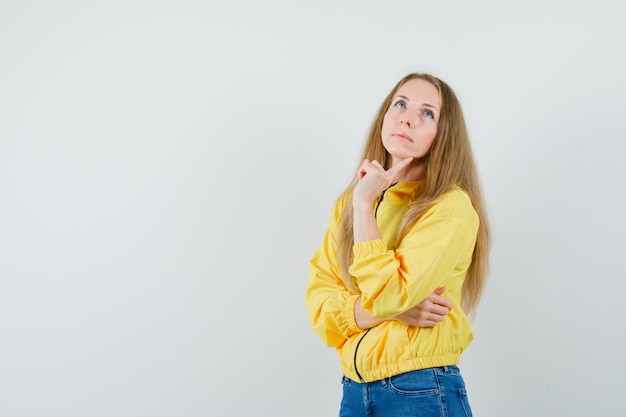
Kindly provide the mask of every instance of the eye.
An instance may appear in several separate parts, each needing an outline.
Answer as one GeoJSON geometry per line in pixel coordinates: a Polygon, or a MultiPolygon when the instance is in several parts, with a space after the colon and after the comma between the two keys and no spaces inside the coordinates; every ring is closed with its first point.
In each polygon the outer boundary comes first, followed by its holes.
{"type": "Polygon", "coordinates": [[[394,105],[395,107],[402,108],[406,108],[406,104],[404,100],[398,100],[394,105]]]}
{"type": "Polygon", "coordinates": [[[429,110],[425,110],[424,113],[425,116],[431,119],[434,119],[434,114],[433,112],[429,110]]]}

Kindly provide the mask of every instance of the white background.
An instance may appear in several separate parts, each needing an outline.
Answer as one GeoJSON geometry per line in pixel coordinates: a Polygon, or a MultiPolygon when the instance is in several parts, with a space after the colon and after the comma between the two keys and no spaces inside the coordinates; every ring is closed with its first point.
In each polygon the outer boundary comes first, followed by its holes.
{"type": "Polygon", "coordinates": [[[474,325],[476,339],[460,361],[476,417],[615,415],[623,411],[625,234],[624,172],[626,88],[624,54],[626,7],[623,1],[342,1],[86,1],[0,0],[0,414],[4,417],[59,416],[336,416],[340,397],[340,373],[335,351],[322,345],[310,328],[304,302],[308,262],[323,236],[332,202],[353,174],[362,140],[379,103],[400,77],[412,71],[429,71],[449,82],[461,99],[472,138],[494,228],[491,276],[474,325]]]}

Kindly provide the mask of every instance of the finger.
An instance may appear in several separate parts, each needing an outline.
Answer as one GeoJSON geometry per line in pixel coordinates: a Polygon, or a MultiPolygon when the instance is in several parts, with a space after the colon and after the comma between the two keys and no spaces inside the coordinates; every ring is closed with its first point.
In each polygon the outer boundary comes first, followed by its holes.
{"type": "Polygon", "coordinates": [[[423,304],[419,310],[417,310],[427,315],[432,314],[440,315],[442,316],[448,314],[450,309],[446,306],[438,303],[434,303],[429,300],[424,304],[423,304]]]}
{"type": "Polygon", "coordinates": [[[434,315],[431,316],[427,319],[435,323],[439,323],[443,321],[444,316],[434,315]]]}
{"type": "Polygon", "coordinates": [[[428,301],[435,305],[441,306],[447,308],[449,311],[452,307],[452,302],[448,299],[445,297],[437,295],[432,295],[428,297],[428,301]]]}
{"type": "Polygon", "coordinates": [[[362,163],[358,171],[358,174],[359,180],[363,178],[367,173],[367,170],[370,165],[370,161],[367,159],[365,159],[362,163]]]}
{"type": "Polygon", "coordinates": [[[442,322],[444,317],[440,316],[434,315],[429,315],[424,317],[419,322],[426,326],[424,327],[432,327],[438,323],[442,322]]]}
{"type": "Polygon", "coordinates": [[[441,295],[442,294],[446,291],[446,287],[444,286],[437,288],[433,293],[437,295],[441,295]]]}
{"type": "Polygon", "coordinates": [[[384,171],[385,170],[383,166],[376,160],[372,160],[374,161],[371,161],[371,165],[374,166],[379,169],[384,171]]]}
{"type": "Polygon", "coordinates": [[[395,165],[391,168],[389,170],[390,173],[395,174],[402,170],[403,169],[407,166],[413,161],[413,157],[409,157],[404,159],[395,165]]]}
{"type": "Polygon", "coordinates": [[[424,320],[424,321],[419,323],[418,326],[419,327],[426,327],[424,328],[434,327],[438,322],[431,320],[424,320]]]}
{"type": "Polygon", "coordinates": [[[435,316],[441,317],[442,320],[444,316],[448,314],[450,310],[447,307],[443,306],[433,306],[430,311],[431,314],[435,316]]]}

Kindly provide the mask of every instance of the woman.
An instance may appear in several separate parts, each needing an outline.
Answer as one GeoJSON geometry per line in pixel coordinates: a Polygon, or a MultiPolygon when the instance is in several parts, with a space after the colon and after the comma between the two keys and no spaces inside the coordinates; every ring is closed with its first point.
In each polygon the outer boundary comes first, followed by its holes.
{"type": "Polygon", "coordinates": [[[361,164],[353,181],[336,201],[324,240],[311,260],[306,295],[306,302],[313,328],[325,344],[337,349],[343,374],[343,394],[339,416],[471,416],[463,379],[457,366],[461,354],[474,338],[467,316],[476,309],[487,275],[490,240],[488,221],[466,126],[459,101],[451,88],[441,80],[429,74],[416,74],[404,76],[384,100],[366,138],[361,164]]]}

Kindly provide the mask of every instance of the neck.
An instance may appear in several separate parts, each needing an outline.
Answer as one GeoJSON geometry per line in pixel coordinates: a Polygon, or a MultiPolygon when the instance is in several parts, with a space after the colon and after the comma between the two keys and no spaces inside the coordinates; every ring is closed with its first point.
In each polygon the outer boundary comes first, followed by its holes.
{"type": "Polygon", "coordinates": [[[400,181],[416,181],[420,180],[424,178],[426,173],[426,163],[424,159],[419,159],[412,162],[401,174],[398,179],[400,181]]]}

